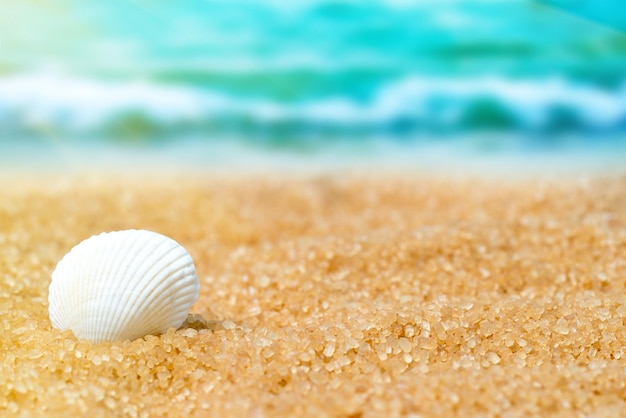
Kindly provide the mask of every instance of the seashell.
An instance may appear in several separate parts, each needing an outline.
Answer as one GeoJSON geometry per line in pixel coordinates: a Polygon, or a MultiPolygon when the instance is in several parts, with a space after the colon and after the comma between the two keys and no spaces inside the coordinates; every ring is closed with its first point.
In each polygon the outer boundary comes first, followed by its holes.
{"type": "Polygon", "coordinates": [[[191,306],[197,301],[199,294],[199,283],[192,258],[184,248],[172,239],[154,232],[143,230],[125,230],[95,235],[74,246],[60,261],[53,272],[49,292],[49,314],[53,327],[62,330],[71,329],[77,338],[96,342],[130,340],[153,334],[163,333],[170,328],[178,328],[184,321],[191,306]]]}

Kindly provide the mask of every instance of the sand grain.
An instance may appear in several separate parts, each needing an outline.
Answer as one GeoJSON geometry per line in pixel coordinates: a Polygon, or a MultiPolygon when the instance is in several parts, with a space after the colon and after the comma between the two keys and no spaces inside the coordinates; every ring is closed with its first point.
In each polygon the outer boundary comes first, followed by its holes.
{"type": "Polygon", "coordinates": [[[626,270],[626,178],[504,184],[486,181],[447,181],[427,179],[322,176],[310,179],[189,177],[170,180],[119,177],[57,178],[6,182],[0,194],[0,411],[3,416],[182,416],[478,416],[622,416],[626,410],[625,306],[626,270]],[[178,330],[129,342],[92,344],[51,328],[47,313],[47,289],[54,264],[77,242],[101,231],[140,227],[169,235],[185,246],[195,259],[202,292],[187,325],[178,330]]]}

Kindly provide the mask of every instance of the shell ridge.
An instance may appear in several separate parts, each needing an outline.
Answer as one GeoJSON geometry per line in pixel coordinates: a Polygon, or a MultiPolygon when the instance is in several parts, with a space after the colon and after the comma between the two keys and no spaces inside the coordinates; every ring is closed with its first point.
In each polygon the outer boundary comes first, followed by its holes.
{"type": "Polygon", "coordinates": [[[164,333],[170,328],[179,328],[182,324],[187,315],[186,314],[187,310],[182,310],[183,315],[179,312],[158,311],[154,316],[151,316],[151,321],[140,328],[138,327],[129,332],[129,335],[135,335],[139,336],[151,334],[164,333]]]}
{"type": "MultiPolygon", "coordinates": [[[[115,295],[115,300],[110,301],[111,306],[102,303],[99,307],[100,312],[97,319],[97,323],[96,327],[103,333],[109,333],[108,339],[117,340],[120,334],[120,317],[124,314],[119,309],[125,305],[124,287],[127,281],[129,267],[129,263],[137,251],[137,245],[143,235],[134,230],[132,232],[128,231],[119,232],[115,239],[122,240],[121,244],[112,247],[110,251],[115,251],[115,256],[111,258],[117,261],[105,274],[113,288],[102,297],[110,298],[110,294],[115,295]]],[[[113,239],[108,243],[110,247],[115,243],[113,239]]],[[[103,335],[103,339],[107,338],[103,335]]]]}
{"type": "Polygon", "coordinates": [[[107,278],[108,285],[113,287],[113,292],[107,292],[106,288],[101,290],[100,298],[104,298],[103,303],[95,303],[96,312],[95,317],[94,331],[100,340],[115,339],[118,335],[116,324],[117,316],[117,312],[106,312],[110,309],[109,304],[116,305],[123,303],[123,297],[118,294],[117,290],[128,268],[127,259],[132,256],[135,245],[140,237],[139,234],[134,234],[135,230],[123,231],[113,232],[103,239],[101,251],[106,252],[106,256],[101,258],[108,261],[113,259],[117,262],[108,262],[109,268],[102,272],[102,277],[107,278]],[[110,243],[114,243],[119,239],[123,245],[114,246],[110,243]],[[112,300],[111,293],[113,293],[116,298],[112,300]]]}
{"type": "Polygon", "coordinates": [[[168,322],[167,327],[161,326],[162,332],[171,326],[179,327],[183,323],[190,306],[197,301],[199,292],[199,286],[193,286],[194,282],[198,283],[195,273],[191,273],[181,269],[176,275],[172,277],[173,283],[171,292],[159,292],[157,297],[150,300],[150,304],[143,308],[145,311],[150,313],[149,317],[155,322],[163,322],[162,317],[171,317],[172,319],[168,322]],[[182,309],[183,305],[187,309],[182,309]]]}
{"type": "MultiPolygon", "coordinates": [[[[160,331],[163,332],[171,327],[178,328],[184,321],[187,316],[188,309],[182,309],[183,303],[180,303],[180,307],[176,308],[177,304],[170,310],[165,309],[155,309],[153,318],[155,323],[161,324],[160,331]],[[164,320],[169,317],[168,321],[164,320]]],[[[194,298],[190,295],[190,296],[178,298],[177,302],[191,303],[195,302],[194,298]]]]}
{"type": "MultiPolygon", "coordinates": [[[[72,302],[73,297],[79,297],[77,296],[91,298],[92,294],[90,287],[90,280],[96,270],[96,263],[89,263],[85,261],[88,257],[90,247],[83,246],[76,244],[69,253],[66,259],[65,270],[65,274],[69,276],[70,280],[65,280],[65,293],[69,318],[75,318],[66,325],[70,329],[77,326],[76,319],[81,317],[88,312],[84,312],[84,306],[72,302]],[[72,269],[72,261],[79,263],[80,268],[76,269],[72,269]]],[[[100,249],[99,238],[92,242],[96,249],[100,249]]],[[[97,260],[103,262],[107,260],[97,260]]],[[[101,234],[96,237],[103,236],[101,234]]]]}
{"type": "MultiPolygon", "coordinates": [[[[150,266],[150,268],[143,272],[141,277],[145,279],[137,283],[138,286],[134,289],[136,291],[139,286],[143,289],[152,284],[152,289],[145,296],[149,296],[154,292],[155,287],[162,286],[164,280],[167,276],[175,274],[177,269],[171,267],[181,260],[185,260],[185,253],[169,251],[163,256],[158,258],[157,262],[150,266]]],[[[133,300],[133,305],[130,306],[131,310],[141,311],[142,304],[147,298],[142,299],[144,300],[133,300]]]]}
{"type": "Polygon", "coordinates": [[[118,267],[115,271],[114,279],[117,286],[114,292],[118,299],[114,301],[114,309],[109,313],[108,318],[101,315],[103,321],[109,321],[109,328],[113,330],[117,330],[114,339],[121,339],[126,327],[125,324],[128,319],[128,314],[125,309],[131,302],[134,295],[134,291],[129,289],[130,286],[137,286],[133,279],[137,274],[137,270],[141,269],[141,263],[134,262],[150,255],[149,244],[158,237],[154,235],[149,231],[139,230],[133,230],[129,237],[124,236],[125,241],[120,247],[119,252],[122,253],[118,262],[118,267]]]}
{"type": "MultiPolygon", "coordinates": [[[[98,251],[98,264],[102,266],[102,270],[95,269],[95,272],[100,274],[101,277],[106,277],[110,286],[115,279],[115,274],[120,268],[118,263],[111,262],[121,252],[116,250],[110,246],[110,241],[116,237],[129,235],[124,232],[112,232],[105,235],[99,235],[100,239],[97,243],[99,247],[93,249],[98,251]]],[[[106,319],[103,314],[106,310],[106,306],[110,301],[110,297],[105,294],[105,289],[97,288],[97,295],[92,295],[96,301],[101,297],[106,297],[106,303],[95,303],[94,319],[92,323],[90,332],[94,334],[93,338],[101,341],[111,337],[111,328],[106,326],[106,319]]],[[[92,291],[96,287],[92,285],[92,291]]],[[[90,286],[86,282],[85,286],[90,286]]],[[[101,286],[105,284],[100,283],[101,286]]]]}
{"type": "Polygon", "coordinates": [[[102,340],[102,334],[100,316],[97,312],[101,306],[92,302],[97,301],[99,297],[104,284],[97,280],[98,277],[108,277],[108,272],[111,268],[110,259],[115,255],[107,246],[107,240],[115,233],[103,233],[91,237],[79,244],[69,253],[66,260],[70,266],[74,262],[74,268],[65,273],[71,278],[67,280],[68,285],[72,283],[76,293],[76,298],[80,298],[84,302],[80,304],[74,303],[75,308],[69,316],[78,321],[80,325],[71,325],[75,333],[88,335],[91,340],[102,340]]]}
{"type": "MultiPolygon", "coordinates": [[[[151,306],[162,303],[162,300],[170,298],[172,294],[177,293],[179,288],[190,285],[189,280],[185,280],[185,266],[194,262],[185,254],[177,254],[157,272],[158,276],[153,276],[151,281],[156,283],[144,297],[139,301],[139,305],[134,306],[137,312],[145,312],[152,311],[151,306]]],[[[140,323],[135,326],[142,326],[140,323]]],[[[195,268],[192,270],[195,272],[195,268]]]]}
{"type": "Polygon", "coordinates": [[[199,294],[199,287],[185,286],[180,285],[173,294],[168,297],[162,294],[152,305],[150,310],[152,318],[158,323],[162,323],[161,328],[161,333],[171,327],[178,328],[184,321],[191,306],[197,301],[199,294]],[[168,317],[170,318],[167,322],[163,319],[168,317]]]}
{"type": "Polygon", "coordinates": [[[147,296],[141,291],[151,282],[145,278],[149,276],[152,265],[144,261],[151,260],[162,251],[164,246],[170,246],[171,242],[162,239],[163,237],[149,231],[145,231],[152,235],[144,244],[136,258],[143,257],[144,263],[136,263],[135,269],[126,277],[126,281],[129,286],[125,288],[124,292],[125,296],[125,303],[118,305],[115,316],[116,320],[116,328],[126,330],[133,328],[132,324],[134,316],[133,313],[141,315],[142,311],[137,309],[137,304],[147,296]]]}
{"type": "Polygon", "coordinates": [[[185,295],[188,294],[192,295],[197,293],[195,286],[193,289],[185,279],[192,275],[182,271],[177,274],[178,275],[172,279],[176,280],[172,285],[172,292],[160,292],[156,298],[152,299],[152,304],[157,306],[161,304],[168,299],[170,299],[169,304],[175,305],[175,302],[180,299],[185,295]]]}

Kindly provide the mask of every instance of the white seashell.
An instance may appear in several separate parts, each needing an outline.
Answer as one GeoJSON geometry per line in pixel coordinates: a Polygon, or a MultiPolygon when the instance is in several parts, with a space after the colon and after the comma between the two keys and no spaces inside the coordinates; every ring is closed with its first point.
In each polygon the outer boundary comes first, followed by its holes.
{"type": "Polygon", "coordinates": [[[174,240],[154,232],[143,230],[123,230],[93,236],[73,247],[56,266],[49,289],[49,314],[53,327],[62,330],[71,329],[77,338],[96,342],[130,340],[153,334],[163,333],[170,328],[178,328],[184,321],[191,306],[197,301],[199,294],[199,283],[192,258],[188,252],[174,240]]]}

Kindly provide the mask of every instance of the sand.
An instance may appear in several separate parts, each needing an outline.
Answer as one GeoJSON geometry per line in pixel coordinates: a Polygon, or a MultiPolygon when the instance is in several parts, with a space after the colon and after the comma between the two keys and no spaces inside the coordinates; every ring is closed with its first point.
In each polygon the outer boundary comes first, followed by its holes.
{"type": "Polygon", "coordinates": [[[195,176],[80,176],[4,178],[0,196],[0,416],[210,416],[231,417],[344,416],[348,417],[441,416],[624,416],[626,412],[626,298],[626,178],[497,181],[491,180],[443,180],[411,175],[325,175],[289,179],[285,176],[195,176]],[[188,249],[196,263],[202,291],[187,323],[179,329],[133,341],[96,344],[77,340],[69,331],[52,330],[47,311],[47,291],[53,266],[75,243],[103,231],[143,227],[171,236],[188,249]]]}

